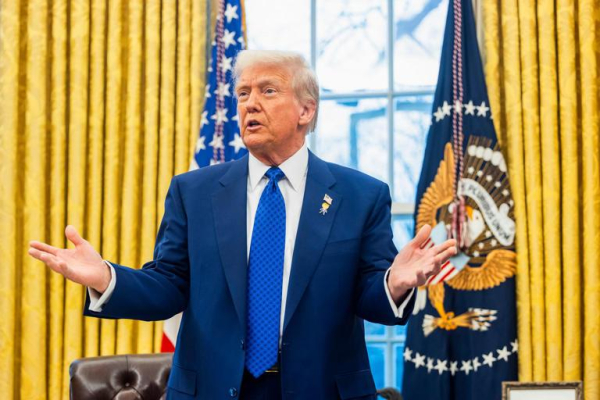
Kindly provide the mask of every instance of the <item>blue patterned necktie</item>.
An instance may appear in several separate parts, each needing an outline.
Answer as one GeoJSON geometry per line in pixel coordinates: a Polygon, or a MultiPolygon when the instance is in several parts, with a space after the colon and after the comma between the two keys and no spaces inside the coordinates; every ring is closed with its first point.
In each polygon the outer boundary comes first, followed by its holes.
{"type": "Polygon", "coordinates": [[[269,180],[260,198],[253,228],[249,259],[247,289],[247,351],[245,364],[247,369],[254,377],[258,377],[266,370],[276,364],[278,355],[283,269],[285,243],[286,217],[285,205],[283,197],[277,183],[285,175],[278,167],[272,167],[265,174],[269,180]]]}

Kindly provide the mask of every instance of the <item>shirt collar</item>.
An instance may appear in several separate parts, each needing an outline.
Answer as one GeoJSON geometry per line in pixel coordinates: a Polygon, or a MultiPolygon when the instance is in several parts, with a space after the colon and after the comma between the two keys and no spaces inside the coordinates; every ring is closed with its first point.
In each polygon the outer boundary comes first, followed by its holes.
{"type": "MultiPolygon", "coordinates": [[[[293,155],[279,166],[282,171],[289,182],[293,190],[298,191],[302,182],[306,175],[308,166],[308,151],[306,141],[303,146],[293,155]]],[[[254,190],[267,171],[272,166],[264,164],[250,153],[249,156],[249,181],[251,190],[254,191],[254,190]]]]}

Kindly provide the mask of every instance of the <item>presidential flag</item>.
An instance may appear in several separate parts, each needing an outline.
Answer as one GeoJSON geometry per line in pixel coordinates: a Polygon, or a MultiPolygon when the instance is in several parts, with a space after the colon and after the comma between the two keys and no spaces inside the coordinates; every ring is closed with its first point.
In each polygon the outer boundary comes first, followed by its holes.
{"type": "MultiPolygon", "coordinates": [[[[214,37],[211,48],[211,60],[208,70],[204,109],[202,113],[200,131],[190,169],[195,169],[240,158],[247,153],[240,135],[237,116],[237,103],[233,89],[232,69],[238,52],[244,48],[244,37],[242,29],[242,12],[240,0],[220,0],[218,4],[219,8],[217,15],[214,37]]],[[[181,319],[181,313],[164,322],[161,352],[170,352],[174,351],[177,336],[181,319]]]]}
{"type": "Polygon", "coordinates": [[[403,396],[406,400],[501,399],[501,381],[517,379],[517,356],[515,282],[516,265],[514,208],[505,159],[499,147],[493,123],[477,41],[471,0],[450,1],[446,25],[440,70],[434,101],[431,126],[428,135],[423,167],[417,191],[415,221],[416,231],[426,224],[433,226],[431,238],[425,246],[432,246],[451,237],[459,242],[459,253],[442,266],[441,271],[418,290],[415,308],[408,326],[404,360],[403,396]]]}

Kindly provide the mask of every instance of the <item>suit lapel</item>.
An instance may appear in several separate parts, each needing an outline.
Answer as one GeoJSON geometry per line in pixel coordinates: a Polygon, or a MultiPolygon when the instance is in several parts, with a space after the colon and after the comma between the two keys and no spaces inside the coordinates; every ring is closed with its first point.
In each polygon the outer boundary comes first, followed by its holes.
{"type": "Polygon", "coordinates": [[[247,265],[247,232],[246,228],[247,222],[246,212],[247,206],[247,191],[248,155],[239,160],[232,162],[229,170],[219,181],[223,188],[213,194],[212,200],[215,217],[215,226],[219,251],[227,282],[243,332],[246,328],[246,295],[247,287],[246,283],[247,265]]]}
{"type": "Polygon", "coordinates": [[[284,325],[285,330],[298,305],[305,290],[318,264],[328,239],[337,210],[342,200],[342,196],[330,189],[335,185],[335,180],[326,163],[309,152],[308,172],[305,191],[292,261],[291,272],[287,295],[284,325]],[[331,205],[325,215],[319,212],[325,195],[329,195],[332,199],[331,205]]]}

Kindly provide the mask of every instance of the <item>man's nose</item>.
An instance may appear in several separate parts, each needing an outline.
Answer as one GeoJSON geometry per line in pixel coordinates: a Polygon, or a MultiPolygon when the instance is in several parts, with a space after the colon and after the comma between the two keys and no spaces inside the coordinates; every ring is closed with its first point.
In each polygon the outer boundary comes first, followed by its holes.
{"type": "Polygon", "coordinates": [[[258,96],[255,91],[251,91],[245,103],[246,110],[249,112],[255,112],[260,110],[260,103],[258,97],[258,96]]]}

